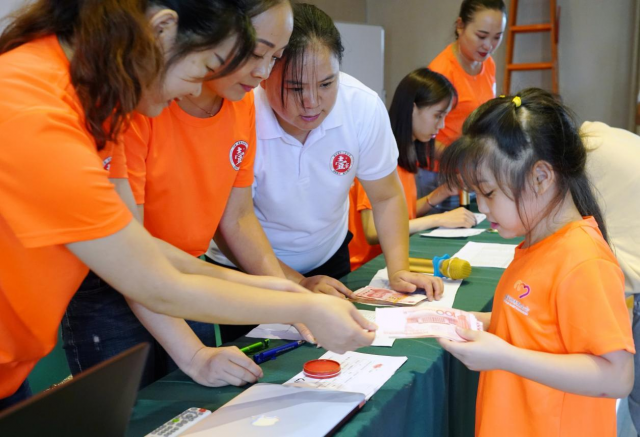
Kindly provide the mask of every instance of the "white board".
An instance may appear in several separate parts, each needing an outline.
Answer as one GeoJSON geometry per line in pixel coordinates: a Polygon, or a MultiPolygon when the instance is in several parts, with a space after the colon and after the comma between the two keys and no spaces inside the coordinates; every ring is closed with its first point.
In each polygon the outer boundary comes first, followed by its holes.
{"type": "Polygon", "coordinates": [[[381,26],[336,22],[335,24],[341,35],[343,45],[345,49],[341,69],[344,72],[356,78],[378,93],[384,103],[387,96],[384,87],[384,30],[381,26]]]}

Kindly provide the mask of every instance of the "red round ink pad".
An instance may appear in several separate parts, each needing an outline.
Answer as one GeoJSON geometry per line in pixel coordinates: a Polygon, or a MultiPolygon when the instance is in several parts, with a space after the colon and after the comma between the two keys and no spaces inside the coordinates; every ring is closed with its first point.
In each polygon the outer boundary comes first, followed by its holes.
{"type": "Polygon", "coordinates": [[[340,374],[341,370],[341,365],[337,361],[331,360],[321,359],[317,359],[306,362],[303,367],[303,373],[308,377],[316,379],[325,379],[332,378],[340,374]]]}

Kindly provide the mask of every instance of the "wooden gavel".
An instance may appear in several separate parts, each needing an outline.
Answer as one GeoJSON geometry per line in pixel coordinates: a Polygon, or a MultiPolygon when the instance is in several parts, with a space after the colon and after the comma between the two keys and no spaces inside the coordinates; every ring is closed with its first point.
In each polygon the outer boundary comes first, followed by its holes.
{"type": "Polygon", "coordinates": [[[438,261],[437,271],[434,265],[434,260],[418,258],[409,258],[410,267],[410,271],[420,273],[429,273],[438,276],[443,276],[452,279],[463,279],[469,277],[471,273],[471,266],[469,262],[458,258],[447,259],[441,259],[437,258],[434,259],[438,261]]]}

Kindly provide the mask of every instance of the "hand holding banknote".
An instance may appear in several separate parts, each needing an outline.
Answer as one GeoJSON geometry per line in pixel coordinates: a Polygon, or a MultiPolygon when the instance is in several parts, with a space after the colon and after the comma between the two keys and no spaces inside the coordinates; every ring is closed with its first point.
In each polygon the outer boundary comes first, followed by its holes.
{"type": "Polygon", "coordinates": [[[501,338],[491,333],[483,331],[475,331],[458,327],[456,327],[456,334],[462,338],[464,342],[451,341],[445,338],[438,338],[438,343],[471,370],[476,371],[481,371],[505,369],[505,363],[509,361],[510,352],[514,350],[514,346],[508,343],[501,338]]]}
{"type": "Polygon", "coordinates": [[[385,335],[392,338],[406,338],[439,337],[460,342],[467,341],[457,333],[456,328],[478,331],[482,331],[482,323],[476,319],[473,314],[459,310],[448,308],[419,307],[415,308],[376,308],[376,322],[381,332],[385,335]]]}

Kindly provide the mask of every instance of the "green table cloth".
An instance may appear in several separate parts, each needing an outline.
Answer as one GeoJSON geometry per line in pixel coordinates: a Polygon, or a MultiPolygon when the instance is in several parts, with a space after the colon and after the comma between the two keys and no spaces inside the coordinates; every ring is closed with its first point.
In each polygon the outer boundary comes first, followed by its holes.
{"type": "MultiPolygon", "coordinates": [[[[443,351],[435,339],[397,339],[393,347],[368,347],[357,350],[363,353],[408,357],[407,361],[396,373],[336,435],[343,437],[350,436],[474,436],[475,400],[479,375],[466,369],[459,361],[443,351]]],[[[198,385],[180,371],[176,371],[140,391],[127,436],[143,436],[190,407],[200,407],[214,411],[240,393],[244,388],[235,387],[209,388],[198,385]]],[[[502,273],[503,269],[474,267],[471,276],[461,284],[453,307],[468,311],[490,311],[495,287],[502,273]]],[[[485,232],[477,236],[459,239],[427,238],[414,235],[410,240],[410,257],[432,258],[446,253],[453,255],[469,241],[515,244],[519,241],[506,241],[495,233],[485,232]]],[[[326,351],[310,345],[306,345],[261,365],[265,375],[259,382],[282,384],[299,372],[306,361],[320,357],[326,351]]],[[[342,281],[353,290],[367,285],[376,272],[385,266],[383,257],[378,257],[345,277],[342,281]]],[[[232,343],[240,347],[253,343],[255,339],[244,338],[232,343]]],[[[271,345],[276,346],[285,342],[276,340],[271,345]]],[[[479,227],[488,227],[486,220],[479,227]]],[[[359,308],[374,308],[358,304],[359,308]]]]}

